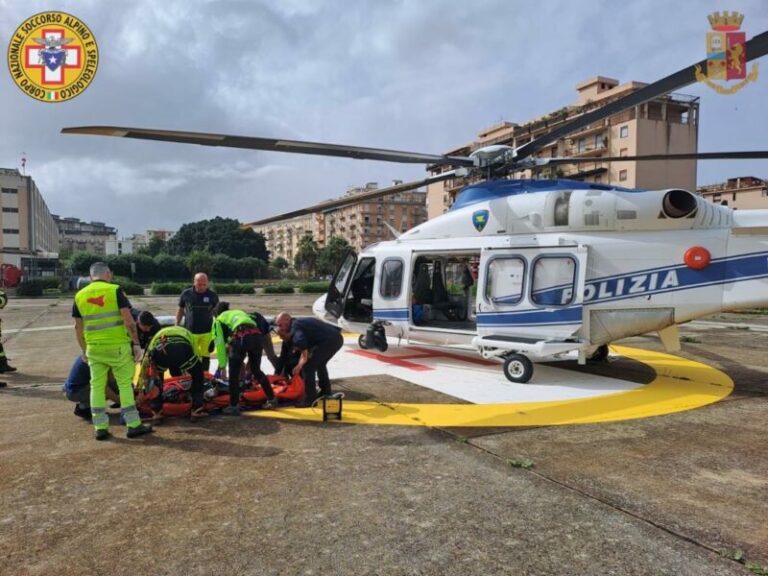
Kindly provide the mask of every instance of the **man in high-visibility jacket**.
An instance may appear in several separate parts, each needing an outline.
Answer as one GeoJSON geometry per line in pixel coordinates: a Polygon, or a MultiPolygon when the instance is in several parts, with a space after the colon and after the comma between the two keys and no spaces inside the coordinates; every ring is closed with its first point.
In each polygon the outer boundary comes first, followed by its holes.
{"type": "Polygon", "coordinates": [[[178,326],[170,326],[161,329],[153,336],[146,348],[141,367],[140,383],[145,390],[150,380],[155,380],[160,392],[157,398],[153,400],[152,408],[153,412],[153,421],[158,421],[162,419],[162,404],[163,398],[162,380],[164,371],[169,370],[174,377],[187,372],[192,378],[190,393],[192,404],[190,418],[193,422],[207,415],[204,406],[204,374],[202,358],[196,352],[194,335],[185,328],[178,326]]]}
{"type": "Polygon", "coordinates": [[[132,384],[136,361],[141,355],[135,323],[130,313],[130,304],[123,290],[118,285],[110,283],[113,274],[106,263],[96,262],[90,268],[91,283],[76,294],[72,314],[75,319],[75,330],[78,342],[91,371],[91,389],[90,404],[96,440],[105,440],[110,437],[108,416],[106,412],[106,388],[108,370],[112,370],[119,389],[122,416],[127,426],[127,438],[135,438],[154,431],[151,427],[142,424],[135,402],[132,384]]]}
{"type": "Polygon", "coordinates": [[[260,367],[262,352],[262,339],[263,335],[256,323],[248,314],[240,310],[229,310],[229,302],[219,302],[212,311],[214,317],[212,329],[212,336],[216,351],[218,364],[220,369],[228,369],[229,376],[228,381],[229,385],[230,405],[221,411],[226,415],[239,415],[240,385],[240,374],[244,361],[247,355],[253,377],[258,381],[265,393],[267,400],[263,407],[269,409],[277,408],[278,403],[270,383],[260,367]]]}

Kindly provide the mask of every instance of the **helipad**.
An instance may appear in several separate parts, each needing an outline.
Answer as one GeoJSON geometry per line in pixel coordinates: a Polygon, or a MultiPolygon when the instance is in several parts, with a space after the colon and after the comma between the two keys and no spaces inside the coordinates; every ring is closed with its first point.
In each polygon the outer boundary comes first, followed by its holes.
{"type": "MultiPolygon", "coordinates": [[[[656,374],[646,385],[628,381],[618,373],[609,377],[573,371],[551,365],[536,365],[533,380],[526,384],[514,384],[503,378],[500,363],[486,362],[473,353],[437,350],[410,346],[391,348],[385,355],[361,350],[349,339],[329,365],[330,379],[385,374],[452,396],[464,402],[452,404],[419,404],[403,402],[343,401],[343,419],[344,423],[444,427],[505,427],[538,426],[604,422],[650,417],[702,407],[727,397],[733,389],[733,382],[727,375],[712,367],[672,355],[621,346],[611,346],[611,353],[643,363],[656,374]]],[[[259,417],[317,421],[323,419],[319,408],[283,408],[276,411],[254,411],[246,414],[259,417]]]]}

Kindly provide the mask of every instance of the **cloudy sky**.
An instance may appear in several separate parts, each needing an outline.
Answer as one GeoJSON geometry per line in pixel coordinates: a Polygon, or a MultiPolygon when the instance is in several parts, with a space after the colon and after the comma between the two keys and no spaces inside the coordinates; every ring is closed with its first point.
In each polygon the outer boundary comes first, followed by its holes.
{"type": "MultiPolygon", "coordinates": [[[[155,228],[177,229],[181,224],[218,215],[252,221],[342,195],[351,186],[423,177],[423,168],[417,166],[58,134],[62,127],[95,124],[173,129],[307,140],[440,153],[473,140],[478,131],[502,120],[522,122],[576,101],[575,84],[597,75],[650,82],[704,58],[708,13],[725,9],[742,11],[748,38],[768,28],[768,4],[763,0],[741,0],[737,3],[644,1],[382,0],[131,0],[74,0],[70,1],[0,0],[0,40],[5,51],[11,34],[29,15],[46,10],[63,10],[83,20],[94,33],[100,50],[100,64],[95,80],[85,93],[70,101],[49,105],[32,99],[17,89],[7,72],[0,72],[0,167],[17,168],[25,151],[28,173],[36,180],[52,213],[109,223],[123,235],[155,228]]],[[[723,96],[702,85],[681,90],[701,97],[700,151],[766,149],[768,58],[761,59],[761,79],[735,95],[723,96]]],[[[767,161],[699,162],[699,184],[714,183],[736,175],[768,176],[767,161]]]]}

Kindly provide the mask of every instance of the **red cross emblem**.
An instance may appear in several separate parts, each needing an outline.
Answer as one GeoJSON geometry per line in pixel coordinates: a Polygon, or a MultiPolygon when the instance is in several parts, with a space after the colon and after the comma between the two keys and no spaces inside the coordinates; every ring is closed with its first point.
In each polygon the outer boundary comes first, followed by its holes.
{"type": "MultiPolygon", "coordinates": [[[[41,78],[40,83],[45,86],[56,86],[65,84],[65,69],[82,69],[81,47],[74,44],[61,43],[60,47],[64,52],[64,63],[52,69],[42,61],[45,56],[43,47],[27,45],[25,49],[25,68],[30,69],[40,69],[41,78]]],[[[65,30],[61,28],[45,28],[41,30],[42,39],[53,41],[65,39],[65,30]]]]}

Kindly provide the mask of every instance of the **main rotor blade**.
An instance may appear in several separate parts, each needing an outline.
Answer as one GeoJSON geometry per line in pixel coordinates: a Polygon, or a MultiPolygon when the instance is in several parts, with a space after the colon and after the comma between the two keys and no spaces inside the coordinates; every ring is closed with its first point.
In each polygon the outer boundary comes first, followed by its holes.
{"type": "Polygon", "coordinates": [[[61,130],[65,134],[81,134],[130,138],[211,146],[215,146],[328,156],[333,156],[404,163],[430,164],[471,167],[475,164],[472,159],[465,157],[435,155],[393,150],[301,141],[192,132],[105,126],[68,127],[61,130]]]}
{"type": "MultiPolygon", "coordinates": [[[[614,101],[600,108],[582,115],[569,122],[522,146],[516,150],[516,160],[524,159],[530,156],[548,144],[593,123],[621,112],[627,109],[697,82],[695,73],[697,65],[705,72],[707,63],[706,59],[692,65],[614,101]]],[[[750,61],[761,57],[768,53],[768,30],[754,37],[745,44],[746,60],[750,61]]]]}
{"type": "Polygon", "coordinates": [[[375,200],[381,197],[414,190],[426,185],[446,180],[456,176],[456,171],[451,171],[425,178],[421,180],[408,182],[388,187],[351,195],[328,201],[308,207],[274,216],[257,221],[244,224],[246,226],[264,225],[272,222],[313,213],[331,211],[349,205],[375,200]]]}
{"type": "Polygon", "coordinates": [[[544,159],[537,159],[536,165],[560,164],[596,163],[607,162],[634,161],[685,160],[705,160],[734,159],[739,160],[762,159],[768,159],[768,151],[739,151],[737,152],[684,153],[676,154],[654,154],[648,155],[626,156],[595,157],[589,158],[583,157],[575,158],[563,157],[544,159]]]}

